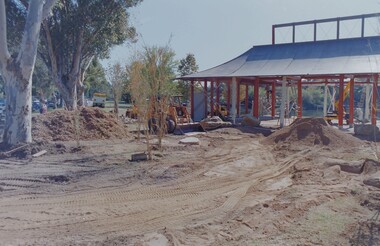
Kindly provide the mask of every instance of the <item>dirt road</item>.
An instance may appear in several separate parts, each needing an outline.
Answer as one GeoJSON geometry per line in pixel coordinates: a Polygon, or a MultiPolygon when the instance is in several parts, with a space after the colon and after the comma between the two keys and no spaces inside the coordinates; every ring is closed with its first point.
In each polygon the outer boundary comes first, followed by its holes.
{"type": "MultiPolygon", "coordinates": [[[[29,161],[10,159],[0,161],[0,236],[2,245],[56,245],[83,244],[108,245],[112,244],[151,245],[291,245],[303,244],[344,245],[360,240],[366,240],[368,229],[357,239],[361,223],[365,223],[377,211],[369,206],[359,205],[365,200],[372,205],[377,190],[363,185],[361,174],[344,173],[340,172],[327,178],[320,164],[327,157],[336,157],[337,153],[348,158],[364,159],[373,154],[373,148],[361,147],[361,155],[349,155],[353,150],[333,150],[318,146],[308,147],[295,151],[262,144],[262,136],[231,128],[198,135],[201,146],[186,146],[178,144],[182,136],[170,136],[164,140],[164,152],[154,151],[154,161],[135,163],[128,162],[131,154],[145,149],[145,142],[131,139],[82,142],[79,150],[72,141],[53,146],[62,153],[50,154],[29,161]]],[[[374,240],[378,240],[378,235],[374,235],[374,240]]]]}

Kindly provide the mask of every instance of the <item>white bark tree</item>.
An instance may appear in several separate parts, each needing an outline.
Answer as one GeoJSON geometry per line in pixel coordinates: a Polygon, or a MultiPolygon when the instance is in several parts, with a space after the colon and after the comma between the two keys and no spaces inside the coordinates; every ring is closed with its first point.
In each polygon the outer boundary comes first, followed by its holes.
{"type": "Polygon", "coordinates": [[[28,8],[28,12],[25,24],[22,40],[18,54],[11,55],[8,49],[7,40],[7,33],[5,0],[0,0],[0,72],[5,82],[6,104],[6,119],[3,140],[4,144],[13,145],[20,143],[28,143],[32,142],[31,130],[32,94],[31,96],[32,82],[32,76],[35,64],[40,29],[43,19],[47,17],[52,7],[58,0],[30,0],[28,8]]]}
{"type": "Polygon", "coordinates": [[[62,1],[54,8],[50,17],[43,21],[41,45],[46,49],[41,50],[40,54],[47,66],[51,69],[50,72],[53,80],[65,102],[67,109],[74,110],[77,108],[77,103],[83,106],[84,98],[84,80],[86,71],[94,58],[107,58],[112,46],[121,44],[127,41],[134,41],[136,37],[135,28],[130,25],[129,18],[129,9],[139,4],[143,0],[114,0],[110,1],[94,0],[79,1],[75,0],[62,1]]]}

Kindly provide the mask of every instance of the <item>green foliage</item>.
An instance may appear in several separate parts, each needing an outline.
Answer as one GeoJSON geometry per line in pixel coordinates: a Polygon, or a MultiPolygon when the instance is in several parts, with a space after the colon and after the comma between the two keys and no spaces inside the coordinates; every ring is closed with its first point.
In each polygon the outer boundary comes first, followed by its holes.
{"type": "Polygon", "coordinates": [[[5,1],[7,21],[7,27],[8,43],[10,51],[11,52],[16,52],[21,42],[23,30],[25,25],[25,21],[26,15],[27,14],[26,9],[21,6],[16,0],[8,0],[6,1],[5,1]]]}
{"type": "Polygon", "coordinates": [[[109,83],[107,82],[104,69],[100,63],[98,59],[94,59],[91,63],[87,71],[86,76],[84,81],[85,87],[85,96],[91,98],[95,92],[99,92],[108,94],[111,88],[109,83]]]}
{"type": "Polygon", "coordinates": [[[111,46],[121,44],[129,39],[133,41],[136,37],[136,33],[135,28],[130,25],[128,19],[129,15],[127,9],[136,5],[143,0],[122,0],[114,1],[88,0],[76,1],[72,0],[70,1],[61,1],[53,10],[53,15],[49,19],[48,24],[53,41],[55,51],[62,56],[68,59],[75,51],[75,43],[83,34],[82,47],[82,57],[89,57],[96,55],[101,58],[108,57],[111,46]]]}
{"type": "MultiPolygon", "coordinates": [[[[193,54],[188,53],[187,56],[179,61],[178,69],[178,73],[182,76],[188,75],[197,72],[199,67],[198,68],[194,54],[193,54]]],[[[185,81],[181,80],[179,81],[178,82],[178,91],[184,96],[184,100],[188,100],[189,98],[189,92],[190,88],[189,81],[185,81]]]]}
{"type": "Polygon", "coordinates": [[[183,76],[191,74],[197,72],[199,68],[196,62],[196,60],[194,54],[189,53],[185,58],[180,60],[179,62],[178,69],[180,76],[183,76]]]}
{"type": "Polygon", "coordinates": [[[121,96],[123,92],[124,85],[126,81],[126,71],[124,67],[122,67],[120,63],[116,63],[112,65],[107,69],[108,81],[111,85],[114,102],[114,113],[118,115],[118,104],[121,98],[121,96]]]}
{"type": "Polygon", "coordinates": [[[303,104],[303,108],[306,109],[316,109],[317,106],[323,105],[324,98],[324,94],[323,87],[306,87],[302,89],[303,104]]]}
{"type": "Polygon", "coordinates": [[[175,75],[176,62],[174,58],[175,54],[173,50],[169,46],[161,47],[153,46],[151,47],[145,47],[141,55],[142,59],[143,68],[141,72],[144,80],[148,82],[149,87],[151,91],[154,95],[170,95],[176,92],[175,84],[173,83],[173,79],[175,75]]]}
{"type": "Polygon", "coordinates": [[[47,68],[46,64],[43,63],[41,59],[36,59],[35,67],[32,79],[33,83],[32,94],[38,96],[38,97],[48,99],[50,96],[54,91],[56,89],[53,83],[52,83],[48,68],[47,68]]]}
{"type": "MultiPolygon", "coordinates": [[[[111,1],[95,0],[68,0],[66,1],[61,1],[53,8],[51,16],[44,22],[40,53],[47,66],[51,68],[51,72],[57,86],[66,102],[66,106],[71,109],[75,108],[76,95],[73,88],[77,87],[79,95],[83,90],[83,76],[88,68],[90,63],[94,57],[103,58],[107,58],[112,46],[121,44],[128,40],[133,42],[136,38],[136,32],[134,27],[130,25],[128,10],[143,1],[141,0],[115,0],[111,1]]],[[[92,81],[99,85],[98,81],[92,81]]],[[[93,91],[87,92],[87,96],[93,91]]]]}

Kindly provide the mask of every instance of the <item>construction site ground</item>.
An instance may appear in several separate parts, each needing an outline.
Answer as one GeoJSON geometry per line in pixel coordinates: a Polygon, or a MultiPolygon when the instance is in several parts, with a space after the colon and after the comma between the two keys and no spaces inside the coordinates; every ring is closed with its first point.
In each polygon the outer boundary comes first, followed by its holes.
{"type": "Polygon", "coordinates": [[[185,145],[178,142],[186,136],[167,135],[162,141],[162,150],[155,144],[158,140],[153,140],[153,161],[130,162],[131,155],[146,151],[146,138],[138,139],[136,133],[124,136],[82,140],[74,139],[39,141],[34,144],[35,151],[45,149],[49,153],[35,158],[29,157],[25,158],[11,157],[0,160],[0,245],[380,245],[380,195],[379,188],[363,184],[365,179],[377,172],[379,147],[373,142],[362,141],[325,124],[319,120],[310,120],[289,126],[270,135],[271,129],[240,127],[223,128],[205,133],[191,133],[200,140],[200,145],[185,145]]]}

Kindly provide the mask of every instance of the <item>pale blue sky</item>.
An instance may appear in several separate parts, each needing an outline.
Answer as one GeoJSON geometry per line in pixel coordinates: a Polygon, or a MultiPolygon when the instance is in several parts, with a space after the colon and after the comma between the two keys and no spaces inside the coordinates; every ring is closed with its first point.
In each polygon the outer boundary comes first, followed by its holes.
{"type": "MultiPolygon", "coordinates": [[[[276,24],[343,16],[366,14],[380,12],[380,0],[144,0],[142,4],[131,11],[131,19],[140,36],[138,43],[131,45],[123,45],[112,50],[111,61],[119,61],[125,64],[134,50],[140,50],[144,45],[165,45],[170,41],[170,45],[175,52],[177,60],[185,57],[187,53],[193,53],[201,70],[207,69],[225,62],[239,55],[255,45],[271,44],[271,26],[276,24]]],[[[347,23],[340,29],[348,34],[359,28],[355,23],[347,23]]],[[[333,35],[335,28],[327,26],[320,29],[320,34],[333,35]]],[[[299,31],[298,37],[311,35],[312,29],[307,28],[299,31]]],[[[368,23],[368,28],[377,31],[379,21],[368,23]]],[[[287,30],[281,30],[276,34],[280,39],[287,36],[287,30]]]]}

